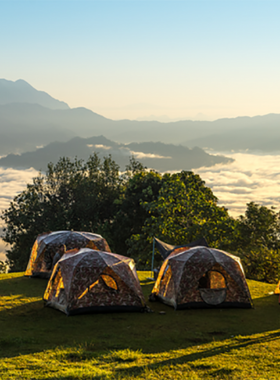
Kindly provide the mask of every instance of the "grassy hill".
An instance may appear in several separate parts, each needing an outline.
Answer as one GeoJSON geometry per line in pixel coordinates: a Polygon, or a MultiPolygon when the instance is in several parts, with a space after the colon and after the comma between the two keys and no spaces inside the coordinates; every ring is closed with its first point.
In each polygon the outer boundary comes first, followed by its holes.
{"type": "MultiPolygon", "coordinates": [[[[272,293],[276,285],[248,281],[255,309],[207,309],[176,311],[160,303],[148,303],[154,313],[129,313],[91,314],[68,317],[56,310],[44,307],[42,297],[46,284],[46,280],[25,278],[22,273],[0,274],[0,379],[7,379],[239,379],[279,379],[280,343],[280,310],[277,297],[272,293]]],[[[152,289],[153,283],[147,279],[149,272],[138,272],[146,299],[152,289]]]]}

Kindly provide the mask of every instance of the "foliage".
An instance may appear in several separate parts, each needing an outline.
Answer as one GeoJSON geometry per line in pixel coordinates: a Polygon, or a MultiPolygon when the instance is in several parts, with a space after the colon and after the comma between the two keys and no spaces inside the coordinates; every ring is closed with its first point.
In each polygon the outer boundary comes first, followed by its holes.
{"type": "MultiPolygon", "coordinates": [[[[217,199],[212,192],[199,177],[192,172],[187,172],[183,171],[172,175],[166,174],[162,177],[161,186],[157,197],[150,201],[141,200],[140,204],[146,212],[146,218],[142,226],[141,231],[136,234],[132,235],[128,242],[130,248],[128,252],[132,256],[138,258],[138,262],[144,266],[149,264],[153,237],[156,236],[166,242],[176,245],[188,243],[202,236],[204,236],[212,247],[225,247],[232,233],[235,223],[233,219],[229,217],[226,209],[217,205],[217,199]]],[[[160,257],[158,254],[155,259],[160,262],[160,257]]]]}
{"type": "Polygon", "coordinates": [[[236,234],[235,244],[237,248],[251,248],[266,247],[269,249],[277,250],[280,246],[279,234],[280,232],[280,212],[277,213],[274,208],[268,208],[265,206],[261,206],[253,202],[249,202],[244,216],[240,216],[238,222],[236,234]]]}
{"type": "Polygon", "coordinates": [[[274,208],[268,208],[265,206],[261,206],[253,202],[247,203],[247,208],[244,216],[240,216],[237,220],[230,245],[231,250],[241,257],[245,272],[247,277],[254,279],[272,283],[278,280],[280,276],[280,265],[279,254],[280,242],[279,238],[280,226],[280,214],[276,212],[274,208]]]}
{"type": "Polygon", "coordinates": [[[27,189],[14,198],[9,208],[3,212],[2,217],[5,223],[3,240],[11,245],[11,249],[6,253],[11,269],[16,271],[25,269],[32,245],[38,234],[49,231],[62,230],[83,230],[110,235],[111,224],[117,208],[115,201],[120,195],[123,179],[119,175],[119,167],[110,156],[104,158],[102,162],[95,153],[85,162],[76,159],[72,161],[68,158],[62,158],[55,164],[49,163],[46,175],[39,174],[34,180],[32,184],[27,185],[27,189]]]}
{"type": "Polygon", "coordinates": [[[252,279],[262,281],[269,283],[274,283],[279,280],[280,268],[280,263],[279,256],[278,252],[273,250],[266,247],[259,247],[261,248],[250,249],[237,251],[236,254],[241,258],[243,266],[245,271],[246,277],[252,279]]]}
{"type": "Polygon", "coordinates": [[[153,171],[145,171],[143,167],[141,168],[138,167],[132,174],[125,184],[123,194],[119,202],[119,208],[114,220],[112,228],[113,232],[114,240],[117,252],[123,252],[127,253],[128,247],[126,243],[131,237],[133,235],[140,233],[148,215],[146,210],[142,206],[142,202],[150,202],[157,199],[162,180],[161,174],[153,171]]]}
{"type": "MultiPolygon", "coordinates": [[[[279,236],[280,226],[280,215],[275,209],[248,202],[245,215],[235,219],[231,218],[225,208],[218,206],[218,200],[210,189],[199,176],[190,171],[184,171],[173,174],[162,174],[152,170],[148,171],[143,165],[132,157],[124,173],[120,174],[118,166],[109,155],[101,160],[96,153],[86,161],[62,157],[56,164],[50,163],[45,175],[40,173],[26,189],[15,197],[10,206],[1,216],[5,223],[3,240],[12,246],[7,252],[8,264],[12,271],[25,270],[32,245],[38,234],[49,231],[70,230],[90,231],[103,235],[114,252],[133,257],[137,262],[138,268],[146,268],[151,264],[153,236],[175,245],[185,244],[204,236],[211,247],[222,249],[237,253],[242,259],[247,274],[250,278],[274,282],[279,275],[280,270],[277,259],[280,246],[279,236]]],[[[157,251],[156,263],[160,264],[161,258],[157,251]]]]}

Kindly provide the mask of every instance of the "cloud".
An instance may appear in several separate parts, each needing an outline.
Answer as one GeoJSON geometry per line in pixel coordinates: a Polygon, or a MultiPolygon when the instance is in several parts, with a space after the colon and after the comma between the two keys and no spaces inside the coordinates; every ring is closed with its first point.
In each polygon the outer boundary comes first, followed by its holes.
{"type": "Polygon", "coordinates": [[[164,156],[155,154],[140,152],[130,151],[131,154],[135,156],[135,158],[139,159],[148,158],[167,159],[169,159],[173,158],[169,156],[164,156]]]}
{"type": "Polygon", "coordinates": [[[95,146],[95,148],[100,149],[109,150],[113,147],[110,146],[107,146],[102,144],[98,144],[92,145],[94,144],[89,144],[86,146],[90,147],[95,146]]]}
{"type": "Polygon", "coordinates": [[[5,241],[4,243],[2,239],[0,239],[0,261],[5,261],[6,259],[5,250],[8,249],[8,245],[6,245],[5,241]]]}
{"type": "Polygon", "coordinates": [[[18,170],[10,168],[3,169],[5,168],[0,167],[0,211],[9,207],[10,200],[11,202],[15,196],[26,188],[27,183],[32,183],[32,179],[38,175],[38,173],[35,169],[31,168],[26,170],[18,170]]]}
{"type": "Polygon", "coordinates": [[[219,200],[219,204],[228,208],[231,215],[236,216],[243,214],[246,209],[246,204],[252,201],[268,207],[275,206],[279,211],[280,207],[280,200],[279,196],[280,188],[280,155],[259,155],[240,153],[227,154],[225,154],[235,160],[232,164],[219,165],[209,168],[202,168],[193,170],[205,181],[206,185],[210,187],[219,200]]]}
{"type": "MultiPolygon", "coordinates": [[[[27,170],[18,170],[9,168],[5,169],[0,166],[0,213],[9,207],[10,203],[16,195],[25,189],[28,183],[32,183],[32,179],[38,175],[38,172],[32,168],[27,170]]],[[[9,247],[2,241],[4,240],[0,239],[0,260],[5,260],[5,251],[9,247]]],[[[3,227],[3,222],[4,221],[0,220],[0,227],[3,227]]],[[[0,231],[2,235],[2,231],[0,230],[0,231]]]]}
{"type": "MultiPolygon", "coordinates": [[[[232,216],[236,217],[244,213],[246,209],[246,204],[252,201],[268,207],[275,206],[277,210],[280,210],[280,155],[257,155],[241,153],[225,154],[234,159],[233,163],[222,165],[216,165],[212,167],[206,167],[192,170],[201,176],[207,186],[211,188],[214,194],[219,200],[219,204],[228,208],[229,212],[232,216]]],[[[32,179],[38,174],[36,170],[32,169],[25,170],[5,169],[0,167],[0,211],[6,209],[15,196],[26,188],[27,183],[32,183],[32,179]]],[[[0,261],[6,248],[4,241],[0,239],[0,261]]],[[[148,155],[141,152],[132,152],[139,159],[148,155]]],[[[163,156],[152,155],[156,158],[168,158],[163,156]]],[[[0,227],[4,225],[0,220],[0,227]]]]}

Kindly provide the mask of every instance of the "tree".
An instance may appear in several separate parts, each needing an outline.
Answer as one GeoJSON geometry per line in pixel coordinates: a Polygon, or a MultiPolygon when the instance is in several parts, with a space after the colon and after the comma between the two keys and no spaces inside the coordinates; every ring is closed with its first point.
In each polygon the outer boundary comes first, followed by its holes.
{"type": "Polygon", "coordinates": [[[132,235],[140,233],[143,225],[147,217],[147,211],[141,206],[142,202],[150,202],[157,199],[162,180],[162,175],[154,171],[146,171],[138,162],[136,166],[134,161],[132,159],[133,168],[131,165],[127,167],[126,177],[127,181],[124,182],[123,192],[119,200],[117,201],[119,206],[118,211],[113,222],[113,226],[112,227],[116,251],[120,253],[123,252],[127,253],[128,247],[127,242],[132,235]]]}
{"type": "Polygon", "coordinates": [[[3,240],[11,245],[11,249],[7,251],[8,264],[12,270],[21,270],[25,269],[33,243],[39,233],[50,231],[70,229],[85,230],[102,234],[107,233],[109,245],[114,240],[110,236],[112,222],[117,211],[117,205],[114,201],[120,197],[123,180],[119,173],[119,168],[109,155],[102,160],[94,153],[86,162],[77,159],[73,160],[63,157],[55,164],[49,163],[46,175],[39,174],[27,188],[12,200],[9,208],[3,212],[2,217],[5,223],[3,240]]]}
{"type": "MultiPolygon", "coordinates": [[[[148,265],[151,257],[151,250],[153,237],[156,236],[162,240],[175,245],[185,244],[204,236],[208,241],[212,247],[219,247],[224,246],[228,243],[229,237],[234,227],[234,219],[230,218],[225,208],[217,206],[217,199],[212,192],[198,176],[191,172],[183,172],[171,175],[166,173],[162,179],[160,189],[156,198],[150,201],[141,200],[140,205],[146,212],[146,218],[139,233],[132,235],[128,242],[130,255],[138,258],[138,262],[144,266],[148,265]]],[[[159,254],[155,259],[160,260],[159,254]]]]}
{"type": "Polygon", "coordinates": [[[248,247],[253,248],[265,246],[269,249],[278,250],[280,241],[279,239],[280,227],[280,212],[277,213],[273,207],[269,208],[265,206],[261,206],[253,202],[249,202],[244,216],[240,216],[238,220],[238,226],[236,238],[236,246],[243,249],[248,247]]]}
{"type": "Polygon", "coordinates": [[[280,212],[277,213],[273,207],[269,208],[259,205],[254,202],[247,203],[245,215],[238,218],[231,245],[236,254],[241,257],[247,278],[273,283],[279,280],[280,266],[279,256],[280,240],[280,212]]]}

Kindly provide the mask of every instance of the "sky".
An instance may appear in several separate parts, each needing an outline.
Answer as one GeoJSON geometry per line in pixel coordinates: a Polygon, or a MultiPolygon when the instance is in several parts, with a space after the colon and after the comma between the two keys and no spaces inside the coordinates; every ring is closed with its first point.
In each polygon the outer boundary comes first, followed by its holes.
{"type": "Polygon", "coordinates": [[[280,0],[189,0],[173,1],[150,0],[111,1],[79,0],[32,0],[0,0],[0,39],[1,45],[0,78],[11,80],[23,79],[37,89],[48,93],[55,98],[66,102],[71,107],[85,107],[111,119],[145,119],[171,120],[188,119],[212,120],[224,117],[251,116],[280,112],[280,52],[279,45],[280,25],[279,20],[280,0]]]}

